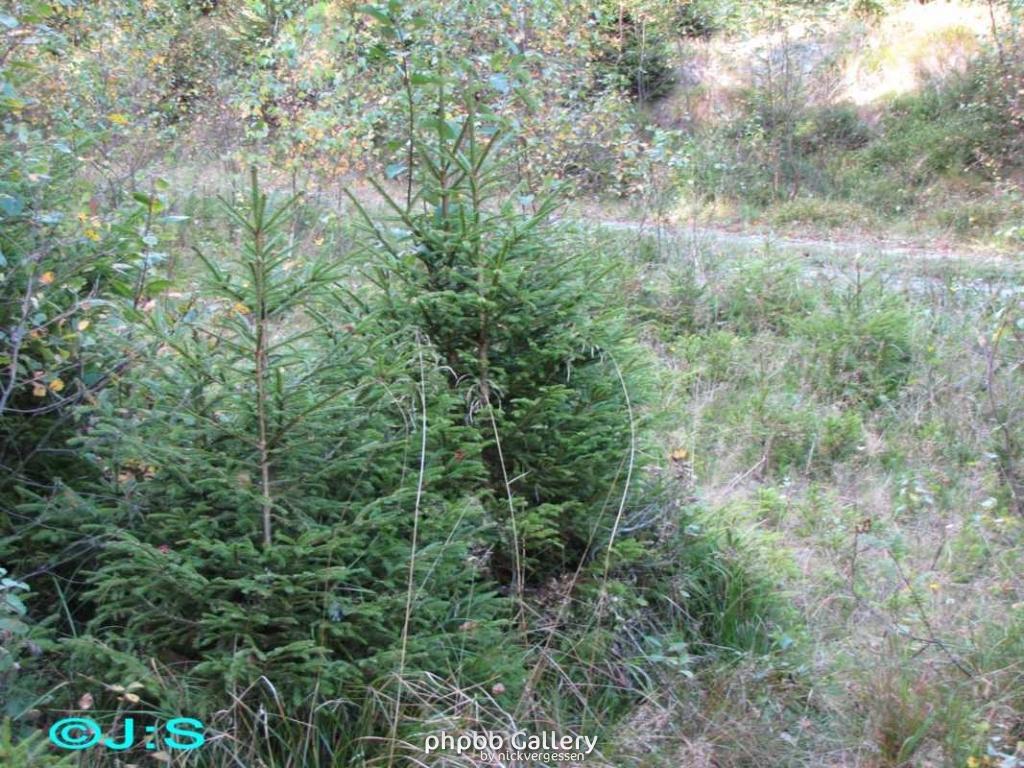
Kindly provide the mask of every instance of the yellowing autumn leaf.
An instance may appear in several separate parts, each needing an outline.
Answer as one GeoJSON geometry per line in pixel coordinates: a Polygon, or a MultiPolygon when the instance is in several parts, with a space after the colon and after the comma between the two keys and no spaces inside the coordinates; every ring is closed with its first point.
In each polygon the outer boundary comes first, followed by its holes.
{"type": "Polygon", "coordinates": [[[685,461],[689,458],[689,453],[687,449],[683,448],[678,448],[673,450],[670,454],[670,458],[674,461],[685,461]]]}
{"type": "Polygon", "coordinates": [[[43,397],[47,394],[47,390],[44,386],[37,384],[33,385],[33,395],[36,397],[43,397]]]}
{"type": "Polygon", "coordinates": [[[40,276],[40,282],[44,285],[49,285],[53,283],[55,279],[55,274],[51,271],[47,271],[40,276]]]}
{"type": "Polygon", "coordinates": [[[251,311],[244,303],[240,302],[236,302],[231,309],[237,313],[245,315],[250,313],[251,311]]]}
{"type": "Polygon", "coordinates": [[[64,383],[61,379],[57,378],[49,382],[49,388],[52,392],[57,393],[61,392],[65,387],[64,383]]]}
{"type": "Polygon", "coordinates": [[[129,118],[122,113],[112,113],[108,115],[108,119],[114,124],[123,126],[129,124],[129,118]]]}
{"type": "Polygon", "coordinates": [[[91,324],[89,320],[84,319],[77,322],[76,328],[79,332],[83,332],[89,328],[91,324]]]}

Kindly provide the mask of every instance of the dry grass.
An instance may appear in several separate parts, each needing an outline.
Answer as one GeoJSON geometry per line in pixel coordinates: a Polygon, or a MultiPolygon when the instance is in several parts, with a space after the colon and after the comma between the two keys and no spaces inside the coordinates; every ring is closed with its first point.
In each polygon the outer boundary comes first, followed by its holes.
{"type": "MultiPolygon", "coordinates": [[[[696,458],[696,496],[713,514],[772,550],[763,556],[777,564],[781,587],[801,617],[794,651],[705,670],[661,708],[640,709],[620,736],[639,765],[921,767],[984,765],[986,749],[1000,752],[1009,767],[1024,729],[1020,632],[1024,602],[1024,549],[1019,542],[1024,522],[1006,514],[991,451],[998,433],[985,411],[985,348],[976,340],[989,330],[995,306],[1017,306],[1014,272],[989,280],[971,276],[970,269],[864,261],[865,274],[877,273],[888,290],[902,292],[915,317],[915,371],[896,402],[867,415],[858,451],[822,472],[809,474],[797,466],[781,474],[750,466],[757,424],[741,411],[723,423],[724,406],[750,397],[751,387],[777,393],[796,386],[786,372],[806,361],[807,349],[795,337],[759,332],[738,340],[731,374],[716,379],[706,358],[680,360],[680,340],[657,340],[672,381],[687,381],[668,390],[666,410],[680,414],[669,441],[691,446],[696,458]]],[[[707,289],[721,295],[732,269],[744,269],[722,251],[705,254],[707,289]]],[[[1012,357],[1004,359],[1000,391],[1013,400],[1023,387],[1012,357]]],[[[827,267],[836,284],[852,279],[850,265],[832,261],[827,267]]]]}

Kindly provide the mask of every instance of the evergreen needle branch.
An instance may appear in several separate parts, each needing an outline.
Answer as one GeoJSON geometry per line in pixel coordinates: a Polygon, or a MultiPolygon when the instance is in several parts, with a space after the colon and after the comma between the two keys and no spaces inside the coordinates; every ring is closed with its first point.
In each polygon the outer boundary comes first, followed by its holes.
{"type": "Polygon", "coordinates": [[[312,414],[320,410],[329,403],[335,400],[340,396],[347,393],[354,394],[367,388],[369,384],[358,387],[344,386],[327,395],[299,413],[277,431],[269,441],[269,445],[272,449],[283,439],[285,435],[312,414]]]}
{"type": "Polygon", "coordinates": [[[363,205],[353,196],[349,190],[345,190],[345,194],[350,200],[373,233],[377,241],[393,256],[397,258],[399,254],[380,230],[376,222],[368,213],[363,205]]]}

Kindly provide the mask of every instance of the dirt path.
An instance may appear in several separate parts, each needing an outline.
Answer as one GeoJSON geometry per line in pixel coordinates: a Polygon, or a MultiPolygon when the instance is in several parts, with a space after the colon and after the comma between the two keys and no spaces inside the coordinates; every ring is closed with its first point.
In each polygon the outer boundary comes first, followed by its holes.
{"type": "MultiPolygon", "coordinates": [[[[639,235],[668,238],[688,246],[703,246],[754,252],[769,248],[774,251],[821,259],[861,256],[876,261],[894,262],[893,266],[916,264],[990,269],[1003,273],[1024,273],[1024,246],[1016,253],[1002,253],[934,239],[929,240],[875,236],[869,233],[851,231],[833,235],[815,234],[808,236],[795,236],[766,229],[752,230],[720,225],[690,225],[629,218],[592,202],[568,207],[554,221],[604,227],[611,230],[635,232],[639,235]]],[[[379,195],[366,185],[352,185],[350,190],[371,209],[380,203],[379,195]]],[[[384,183],[396,197],[401,197],[402,187],[393,183],[384,183]]]]}
{"type": "Polygon", "coordinates": [[[694,244],[740,249],[752,251],[770,248],[776,251],[790,252],[811,257],[838,256],[906,259],[916,262],[930,262],[993,268],[1011,271],[1024,271],[1024,251],[1018,256],[943,244],[930,246],[915,242],[861,236],[819,237],[797,237],[782,235],[769,231],[739,232],[723,227],[703,226],[684,226],[606,218],[575,217],[561,220],[595,224],[612,230],[629,231],[655,237],[666,237],[694,244]]]}

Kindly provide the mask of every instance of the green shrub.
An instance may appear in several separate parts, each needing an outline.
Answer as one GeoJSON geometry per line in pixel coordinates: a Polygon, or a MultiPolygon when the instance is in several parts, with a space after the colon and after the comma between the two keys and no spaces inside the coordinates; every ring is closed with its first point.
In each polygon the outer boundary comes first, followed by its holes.
{"type": "Polygon", "coordinates": [[[930,190],[940,179],[974,179],[986,185],[1009,177],[1020,164],[1019,91],[1023,68],[1017,49],[1004,45],[1000,51],[989,47],[971,61],[966,71],[923,83],[918,89],[882,102],[878,122],[869,126],[855,106],[846,103],[811,106],[800,75],[768,79],[749,87],[742,95],[738,112],[725,121],[698,129],[678,154],[678,184],[697,200],[720,198],[743,201],[760,208],[781,200],[802,196],[856,203],[889,217],[928,203],[930,190]]]}
{"type": "Polygon", "coordinates": [[[778,225],[797,224],[805,224],[829,228],[852,227],[862,226],[870,221],[873,214],[861,206],[841,201],[809,197],[801,197],[774,205],[766,211],[766,218],[778,225]]]}
{"type": "Polygon", "coordinates": [[[42,766],[46,768],[71,768],[75,761],[74,752],[60,756],[53,753],[50,743],[41,732],[35,732],[24,738],[16,739],[14,735],[15,728],[9,719],[1,719],[0,724],[0,760],[6,768],[38,768],[42,766]]]}
{"type": "Polygon", "coordinates": [[[743,338],[729,331],[722,330],[684,336],[676,340],[669,350],[686,366],[684,370],[687,377],[698,381],[704,386],[714,383],[728,383],[734,386],[740,386],[750,381],[753,374],[748,350],[745,347],[743,338]]]}
{"type": "MultiPolygon", "coordinates": [[[[108,231],[104,223],[81,214],[81,222],[76,216],[80,196],[88,194],[88,187],[76,181],[78,167],[72,137],[48,142],[36,126],[20,122],[21,130],[0,145],[0,340],[5,377],[0,390],[0,494],[3,501],[0,525],[8,525],[13,483],[20,482],[39,489],[47,487],[55,476],[83,471],[78,458],[54,449],[74,430],[71,406],[81,401],[105,379],[118,356],[97,348],[95,332],[88,328],[105,314],[104,303],[114,297],[133,294],[140,259],[136,252],[138,237],[127,243],[122,232],[108,231]]],[[[19,96],[13,83],[6,83],[7,98],[0,100],[0,119],[14,121],[32,103],[19,96]]]]}
{"type": "MultiPolygon", "coordinates": [[[[5,372],[0,387],[0,562],[17,574],[45,573],[48,578],[33,586],[44,605],[58,600],[52,576],[71,577],[59,556],[37,571],[46,556],[58,554],[50,545],[58,537],[35,514],[69,486],[96,480],[97,467],[65,444],[84,427],[77,408],[110,386],[137,351],[133,337],[123,326],[110,330],[124,304],[146,305],[168,287],[159,274],[163,255],[159,246],[169,221],[159,194],[136,194],[130,203],[117,209],[100,211],[98,190],[83,178],[81,158],[103,137],[100,131],[87,131],[59,120],[51,122],[36,113],[38,103],[31,97],[43,79],[34,59],[14,56],[0,63],[0,118],[8,135],[0,145],[0,364],[5,372]]],[[[15,33],[39,45],[56,46],[57,35],[42,23],[24,24],[15,33]]]]}
{"type": "Polygon", "coordinates": [[[990,174],[992,161],[998,169],[1014,162],[1013,149],[1017,138],[1012,128],[1013,116],[1007,112],[1007,96],[1001,92],[1011,80],[1004,77],[994,55],[990,53],[975,60],[967,71],[892,100],[882,117],[879,138],[863,150],[867,163],[876,170],[899,169],[912,185],[922,185],[937,176],[976,172],[985,177],[990,174]]]}
{"type": "Polygon", "coordinates": [[[673,26],[676,32],[685,37],[704,39],[708,39],[714,34],[723,30],[729,25],[738,6],[718,0],[686,0],[676,4],[674,10],[673,26]]]}
{"type": "Polygon", "coordinates": [[[808,338],[813,350],[808,368],[808,377],[818,391],[830,397],[852,403],[876,407],[894,398],[909,380],[913,366],[912,315],[897,298],[883,295],[869,302],[858,295],[840,298],[829,310],[815,313],[800,322],[800,333],[808,338]]]}
{"type": "Polygon", "coordinates": [[[599,14],[603,39],[597,57],[598,63],[607,71],[611,85],[624,88],[631,96],[642,104],[662,97],[670,91],[675,81],[675,74],[671,60],[671,51],[660,25],[642,13],[635,16],[620,6],[613,5],[599,14]]]}
{"type": "Polygon", "coordinates": [[[816,297],[802,280],[803,266],[795,261],[766,257],[749,261],[737,268],[720,290],[717,305],[716,319],[718,323],[741,334],[767,332],[787,334],[816,306],[816,297]]]}
{"type": "Polygon", "coordinates": [[[640,322],[652,323],[658,336],[666,341],[682,334],[691,334],[711,326],[709,294],[708,285],[699,283],[695,267],[692,263],[684,265],[667,265],[663,275],[655,284],[652,280],[641,278],[638,282],[637,295],[630,309],[640,322]]]}
{"type": "Polygon", "coordinates": [[[886,15],[888,3],[884,0],[853,0],[849,6],[851,11],[858,16],[870,19],[880,17],[886,15]]]}
{"type": "Polygon", "coordinates": [[[856,411],[839,411],[823,408],[811,402],[803,402],[798,396],[779,396],[752,403],[751,420],[753,442],[745,458],[751,464],[763,457],[766,470],[778,474],[828,473],[835,464],[853,456],[864,438],[863,423],[856,411]]]}
{"type": "Polygon", "coordinates": [[[785,611],[779,599],[777,584],[754,548],[731,527],[717,526],[707,522],[706,515],[698,514],[683,534],[684,539],[680,551],[682,560],[679,578],[672,583],[684,608],[686,637],[696,650],[713,658],[729,651],[744,653],[765,653],[772,649],[774,636],[784,621],[785,611]]]}
{"type": "Polygon", "coordinates": [[[813,109],[796,127],[796,138],[801,149],[806,152],[831,152],[858,149],[868,144],[874,135],[858,113],[856,107],[850,104],[836,104],[813,109]]]}
{"type": "MultiPolygon", "coordinates": [[[[29,594],[28,585],[10,577],[5,569],[0,566],[0,689],[5,693],[1,699],[0,724],[6,724],[7,718],[18,717],[35,706],[42,682],[38,670],[34,668],[33,661],[42,654],[43,649],[37,627],[28,619],[25,601],[29,594]]],[[[0,737],[0,756],[4,755],[4,740],[0,737]]]]}
{"type": "Polygon", "coordinates": [[[957,201],[954,207],[944,208],[935,212],[933,218],[940,227],[950,230],[961,237],[980,237],[994,235],[1007,224],[1020,221],[1022,212],[1019,206],[1005,200],[985,201],[957,201]]]}

